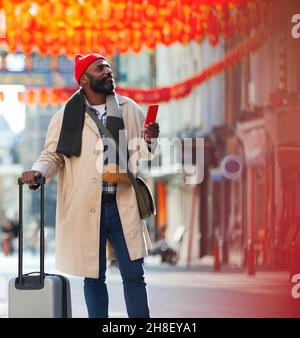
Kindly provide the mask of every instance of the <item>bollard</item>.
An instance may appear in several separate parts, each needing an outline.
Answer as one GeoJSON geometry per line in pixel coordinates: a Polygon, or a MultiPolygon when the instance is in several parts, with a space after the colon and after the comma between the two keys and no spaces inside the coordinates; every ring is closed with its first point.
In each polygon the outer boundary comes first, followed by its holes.
{"type": "Polygon", "coordinates": [[[265,267],[268,267],[269,261],[268,252],[267,241],[265,238],[263,241],[263,263],[265,267]]]}
{"type": "Polygon", "coordinates": [[[252,238],[251,240],[250,238],[248,242],[247,257],[247,274],[250,275],[255,275],[255,252],[253,242],[252,238]]]}
{"type": "Polygon", "coordinates": [[[219,250],[219,244],[218,240],[215,240],[213,249],[214,259],[214,264],[213,271],[216,272],[220,271],[220,267],[219,250]]]}

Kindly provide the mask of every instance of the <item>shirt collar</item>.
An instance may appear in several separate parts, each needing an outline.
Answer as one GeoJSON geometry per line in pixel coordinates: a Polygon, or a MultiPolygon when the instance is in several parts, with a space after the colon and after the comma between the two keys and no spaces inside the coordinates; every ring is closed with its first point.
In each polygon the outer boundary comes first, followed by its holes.
{"type": "Polygon", "coordinates": [[[85,96],[84,95],[86,105],[90,108],[93,109],[95,108],[89,103],[89,102],[85,96]]]}
{"type": "MultiPolygon", "coordinates": [[[[84,95],[86,105],[96,113],[96,115],[99,115],[99,111],[92,106],[89,102],[85,96],[84,95]]],[[[103,113],[102,112],[101,116],[106,114],[106,108],[103,113]]]]}

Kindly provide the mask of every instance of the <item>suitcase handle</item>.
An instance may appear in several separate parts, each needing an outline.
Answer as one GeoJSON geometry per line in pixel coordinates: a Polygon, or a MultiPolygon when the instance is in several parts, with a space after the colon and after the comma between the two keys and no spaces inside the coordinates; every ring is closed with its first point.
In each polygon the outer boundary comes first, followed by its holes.
{"type": "MultiPolygon", "coordinates": [[[[24,184],[20,176],[18,179],[19,191],[19,221],[18,252],[18,277],[16,282],[16,286],[20,289],[26,288],[24,284],[25,283],[23,273],[23,186],[24,184]]],[[[39,277],[36,282],[38,283],[37,288],[43,288],[45,275],[44,270],[44,254],[45,250],[44,235],[44,193],[45,177],[36,177],[36,181],[41,188],[40,199],[40,266],[39,277]]]]}

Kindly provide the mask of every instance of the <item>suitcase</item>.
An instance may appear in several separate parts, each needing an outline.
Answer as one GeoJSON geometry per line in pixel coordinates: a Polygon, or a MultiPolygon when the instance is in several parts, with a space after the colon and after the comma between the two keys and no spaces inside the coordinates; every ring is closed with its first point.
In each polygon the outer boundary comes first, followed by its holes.
{"type": "Polygon", "coordinates": [[[19,241],[18,264],[18,277],[11,279],[9,282],[8,316],[11,318],[68,318],[72,317],[70,284],[68,279],[64,276],[52,274],[48,274],[44,272],[44,191],[45,177],[38,177],[37,181],[41,188],[40,207],[40,261],[40,271],[23,274],[23,188],[23,184],[20,178],[18,179],[19,189],[19,241]]]}

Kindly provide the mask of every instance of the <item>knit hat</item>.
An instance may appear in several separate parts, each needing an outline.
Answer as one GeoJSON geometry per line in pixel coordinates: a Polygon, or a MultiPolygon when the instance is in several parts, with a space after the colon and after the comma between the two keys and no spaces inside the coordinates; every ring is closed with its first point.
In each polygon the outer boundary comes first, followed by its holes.
{"type": "Polygon", "coordinates": [[[80,54],[77,54],[75,57],[75,78],[79,85],[80,83],[80,81],[81,77],[89,65],[95,61],[99,59],[107,60],[106,59],[104,56],[96,53],[92,53],[84,56],[80,54]]]}

